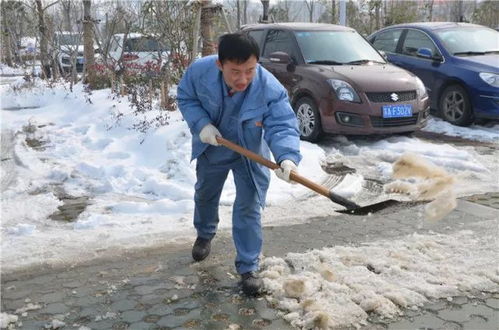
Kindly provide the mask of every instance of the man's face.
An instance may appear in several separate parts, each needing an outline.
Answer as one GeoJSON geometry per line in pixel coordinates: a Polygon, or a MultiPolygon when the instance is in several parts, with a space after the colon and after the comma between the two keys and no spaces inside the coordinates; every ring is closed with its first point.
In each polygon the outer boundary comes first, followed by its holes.
{"type": "Polygon", "coordinates": [[[256,71],[257,61],[256,56],[251,56],[247,61],[243,63],[239,63],[227,60],[223,64],[217,60],[217,65],[222,72],[224,80],[231,90],[237,92],[241,92],[245,90],[249,85],[254,77],[256,71]]]}

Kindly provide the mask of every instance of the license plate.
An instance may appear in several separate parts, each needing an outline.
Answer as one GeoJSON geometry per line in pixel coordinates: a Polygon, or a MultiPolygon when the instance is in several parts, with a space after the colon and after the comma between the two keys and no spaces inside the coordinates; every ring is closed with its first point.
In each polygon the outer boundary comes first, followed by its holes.
{"type": "Polygon", "coordinates": [[[412,112],[412,105],[408,104],[409,105],[386,105],[382,107],[383,114],[383,118],[394,118],[407,117],[411,117],[413,113],[412,112]]]}

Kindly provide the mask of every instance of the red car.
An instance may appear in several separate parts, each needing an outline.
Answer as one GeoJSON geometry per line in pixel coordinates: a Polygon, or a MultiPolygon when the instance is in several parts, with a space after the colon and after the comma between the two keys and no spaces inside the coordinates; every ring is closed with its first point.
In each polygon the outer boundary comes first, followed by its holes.
{"type": "Polygon", "coordinates": [[[429,115],[429,101],[424,84],[414,74],[388,63],[376,49],[352,28],[327,24],[299,23],[252,24],[241,28],[243,32],[253,37],[258,43],[261,49],[260,64],[273,73],[288,90],[290,100],[299,120],[301,139],[311,141],[317,141],[324,133],[358,135],[412,132],[424,126],[429,115]]]}

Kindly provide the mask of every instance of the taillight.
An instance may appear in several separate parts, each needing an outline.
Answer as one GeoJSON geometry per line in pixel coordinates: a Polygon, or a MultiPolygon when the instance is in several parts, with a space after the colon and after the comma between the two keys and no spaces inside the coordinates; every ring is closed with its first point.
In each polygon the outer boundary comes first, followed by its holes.
{"type": "Polygon", "coordinates": [[[139,58],[139,56],[135,54],[126,53],[122,55],[124,56],[122,57],[123,61],[128,61],[135,60],[139,58]]]}

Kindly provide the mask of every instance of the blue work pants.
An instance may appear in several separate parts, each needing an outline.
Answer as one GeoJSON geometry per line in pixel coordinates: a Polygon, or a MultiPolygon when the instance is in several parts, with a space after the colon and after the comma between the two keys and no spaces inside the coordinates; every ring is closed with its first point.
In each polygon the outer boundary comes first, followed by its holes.
{"type": "Polygon", "coordinates": [[[216,232],[219,219],[218,211],[220,198],[224,184],[230,170],[232,170],[236,188],[236,195],[233,207],[232,220],[232,234],[237,253],[235,263],[237,272],[241,274],[258,270],[259,257],[262,247],[261,210],[257,191],[242,158],[238,156],[237,160],[224,164],[216,164],[210,163],[206,155],[202,154],[197,160],[196,172],[197,180],[195,187],[195,202],[194,223],[198,236],[207,239],[212,239],[216,232]]]}

